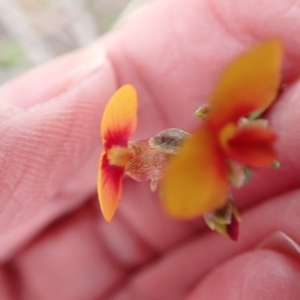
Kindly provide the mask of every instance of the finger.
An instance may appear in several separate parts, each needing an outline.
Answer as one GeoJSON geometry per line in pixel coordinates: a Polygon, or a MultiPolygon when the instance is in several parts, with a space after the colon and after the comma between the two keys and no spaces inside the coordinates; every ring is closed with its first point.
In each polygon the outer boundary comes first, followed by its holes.
{"type": "Polygon", "coordinates": [[[15,284],[1,286],[1,291],[5,286],[11,290],[16,289],[16,283],[19,282],[18,290],[19,292],[18,299],[79,299],[102,299],[102,295],[119,282],[123,280],[125,274],[111,258],[110,254],[106,252],[101,241],[98,232],[99,213],[95,213],[95,207],[89,203],[76,213],[56,222],[49,229],[45,230],[43,236],[38,238],[29,245],[16,256],[11,264],[13,264],[15,271],[14,276],[10,278],[10,282],[15,284]]]}
{"type": "Polygon", "coordinates": [[[224,264],[210,274],[204,281],[199,284],[187,299],[189,300],[200,299],[227,299],[234,300],[243,299],[247,300],[254,299],[262,299],[266,300],[277,299],[298,299],[300,294],[300,289],[298,284],[300,276],[300,266],[298,262],[282,254],[268,250],[262,250],[251,252],[240,256],[224,264]]]}
{"type": "MultiPolygon", "coordinates": [[[[35,89],[35,85],[40,85],[36,92],[30,91],[30,97],[26,98],[21,108],[17,99],[12,98],[2,99],[0,115],[1,120],[0,129],[1,142],[0,177],[1,198],[0,205],[0,242],[2,246],[0,252],[0,260],[3,260],[34,234],[38,232],[55,217],[75,208],[93,192],[95,187],[99,146],[99,124],[104,105],[116,87],[112,67],[100,47],[96,45],[98,51],[93,48],[94,54],[84,64],[82,60],[78,66],[72,68],[81,70],[67,80],[63,75],[60,82],[57,78],[51,87],[45,87],[48,93],[43,92],[43,87],[48,85],[45,79],[47,72],[52,76],[60,77],[62,68],[66,67],[64,59],[55,62],[30,74],[7,85],[2,91],[16,89],[15,94],[25,81],[28,90],[35,89]]],[[[91,49],[87,53],[79,55],[89,57],[91,49]]]]}

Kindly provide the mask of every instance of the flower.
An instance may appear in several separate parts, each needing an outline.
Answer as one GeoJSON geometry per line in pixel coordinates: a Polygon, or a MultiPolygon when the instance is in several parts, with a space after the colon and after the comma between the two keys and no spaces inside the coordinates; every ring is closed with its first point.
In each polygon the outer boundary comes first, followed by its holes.
{"type": "Polygon", "coordinates": [[[101,124],[101,132],[103,148],[104,148],[100,156],[99,163],[98,180],[97,187],[100,204],[104,217],[107,221],[111,220],[120,202],[122,193],[122,179],[125,172],[125,168],[132,157],[132,155],[127,146],[129,137],[134,133],[137,125],[137,106],[138,106],[136,90],[130,85],[124,85],[118,90],[114,94],[107,104],[104,111],[101,124]]]}
{"type": "MultiPolygon", "coordinates": [[[[222,208],[226,203],[230,190],[230,183],[229,178],[232,172],[232,160],[243,166],[253,168],[268,166],[274,161],[276,155],[273,145],[277,135],[265,126],[251,122],[241,125],[240,122],[241,118],[264,111],[275,100],[280,82],[280,68],[282,57],[282,47],[280,41],[272,39],[260,44],[231,63],[220,78],[216,88],[210,98],[209,109],[205,108],[207,115],[205,122],[195,129],[191,136],[184,142],[178,154],[172,160],[166,171],[162,184],[162,193],[163,203],[168,213],[177,218],[187,219],[210,213],[215,210],[222,208]]],[[[203,113],[201,108],[201,118],[203,113]]]]}
{"type": "Polygon", "coordinates": [[[101,125],[101,132],[103,148],[99,161],[98,178],[97,188],[101,210],[106,221],[111,221],[121,200],[122,192],[122,179],[125,174],[137,181],[143,181],[150,180],[150,189],[155,192],[160,179],[164,176],[164,172],[171,157],[174,156],[181,144],[182,140],[188,136],[187,133],[177,129],[168,129],[161,132],[153,138],[134,141],[128,141],[135,131],[137,124],[137,93],[132,85],[127,84],[118,89],[107,103],[104,112],[101,125]]]}

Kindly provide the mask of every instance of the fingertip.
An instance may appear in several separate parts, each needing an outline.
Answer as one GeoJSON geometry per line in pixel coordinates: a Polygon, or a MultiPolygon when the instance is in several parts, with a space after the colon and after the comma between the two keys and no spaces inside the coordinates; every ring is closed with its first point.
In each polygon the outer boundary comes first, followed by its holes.
{"type": "Polygon", "coordinates": [[[295,300],[299,299],[300,291],[299,281],[300,275],[300,263],[281,253],[270,250],[257,250],[242,255],[233,259],[221,266],[211,273],[196,287],[191,295],[186,299],[190,300],[203,299],[241,300],[264,299],[264,300],[283,299],[295,300]]]}

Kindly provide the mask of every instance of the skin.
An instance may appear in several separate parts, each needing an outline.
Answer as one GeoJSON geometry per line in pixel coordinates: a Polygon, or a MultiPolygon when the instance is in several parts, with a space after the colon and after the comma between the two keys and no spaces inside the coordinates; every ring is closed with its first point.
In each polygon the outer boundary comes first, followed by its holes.
{"type": "Polygon", "coordinates": [[[0,299],[70,299],[75,300],[88,299],[120,300],[193,299],[300,299],[300,256],[283,250],[288,241],[280,241],[281,247],[269,246],[257,249],[258,244],[279,229],[299,244],[300,208],[299,200],[300,170],[299,149],[300,86],[297,78],[300,72],[300,42],[297,38],[300,24],[300,7],[298,1],[290,0],[262,0],[227,1],[217,0],[155,0],[136,14],[119,28],[87,48],[57,59],[2,86],[0,90],[0,136],[0,185],[1,191],[0,212],[0,299]],[[99,207],[96,192],[97,159],[101,150],[99,132],[99,126],[105,103],[117,88],[124,83],[131,83],[137,88],[139,96],[138,129],[133,139],[147,138],[170,126],[190,131],[199,121],[191,115],[199,106],[206,102],[222,69],[238,54],[259,42],[275,36],[282,40],[285,50],[281,81],[288,86],[267,114],[270,125],[279,135],[277,146],[281,166],[279,170],[266,169],[255,174],[251,183],[234,193],[234,198],[242,214],[241,235],[238,242],[233,242],[207,229],[202,219],[184,221],[170,219],[161,208],[157,194],[151,192],[148,184],[125,179],[122,202],[112,222],[108,224],[103,220],[99,207]]]}

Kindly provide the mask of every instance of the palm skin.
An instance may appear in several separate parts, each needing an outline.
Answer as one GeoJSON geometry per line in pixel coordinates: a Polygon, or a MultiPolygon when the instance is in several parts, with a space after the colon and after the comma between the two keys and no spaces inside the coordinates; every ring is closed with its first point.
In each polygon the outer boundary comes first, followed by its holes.
{"type": "Polygon", "coordinates": [[[153,2],[116,30],[95,43],[93,47],[62,57],[3,86],[0,91],[2,101],[0,158],[1,194],[0,240],[1,246],[0,299],[70,299],[74,300],[89,299],[121,300],[134,299],[299,299],[300,291],[298,283],[300,275],[299,257],[281,247],[268,247],[256,249],[258,243],[280,229],[300,244],[299,227],[299,140],[298,136],[300,88],[297,79],[300,73],[300,40],[294,37],[298,35],[300,6],[294,1],[237,1],[162,0],[153,2]],[[189,130],[199,122],[191,114],[207,100],[223,67],[242,51],[261,41],[276,36],[283,41],[285,52],[281,81],[288,85],[268,114],[270,125],[280,137],[277,147],[282,167],[278,170],[263,170],[256,174],[250,184],[234,192],[234,198],[242,213],[241,236],[238,242],[233,242],[207,230],[202,219],[186,222],[170,219],[161,208],[158,196],[150,191],[148,184],[125,180],[122,203],[111,223],[106,223],[101,215],[95,190],[98,157],[100,150],[99,124],[105,104],[117,87],[125,83],[131,83],[137,88],[139,96],[138,129],[134,139],[150,137],[169,126],[189,130]]]}

